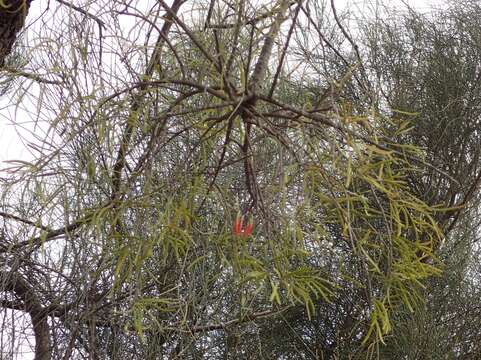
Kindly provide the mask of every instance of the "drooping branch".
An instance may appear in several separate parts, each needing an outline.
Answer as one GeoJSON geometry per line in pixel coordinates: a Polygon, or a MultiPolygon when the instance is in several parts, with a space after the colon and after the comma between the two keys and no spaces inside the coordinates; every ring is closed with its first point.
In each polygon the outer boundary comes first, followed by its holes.
{"type": "MultiPolygon", "coordinates": [[[[111,197],[114,199],[119,198],[120,192],[122,173],[125,165],[125,156],[126,156],[134,128],[132,124],[129,120],[124,129],[119,149],[112,173],[112,185],[113,189],[111,197]]],[[[175,0],[165,16],[165,21],[158,38],[155,48],[148,65],[144,77],[148,80],[152,75],[156,65],[159,61],[162,48],[165,43],[174,20],[176,18],[176,14],[185,0],[175,0]]],[[[134,96],[132,108],[130,112],[130,116],[135,116],[140,107],[141,99],[140,100],[141,95],[134,96]]],[[[146,88],[141,86],[139,95],[146,88]]]]}

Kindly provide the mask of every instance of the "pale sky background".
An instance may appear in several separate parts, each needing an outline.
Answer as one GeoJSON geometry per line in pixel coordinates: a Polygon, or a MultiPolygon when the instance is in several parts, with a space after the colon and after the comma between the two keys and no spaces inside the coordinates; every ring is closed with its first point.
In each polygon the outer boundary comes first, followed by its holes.
{"type": "MultiPolygon", "coordinates": [[[[31,138],[28,132],[39,131],[40,138],[42,129],[36,129],[32,120],[32,114],[35,114],[36,104],[29,105],[29,113],[20,107],[16,108],[12,103],[18,100],[11,96],[13,92],[0,98],[0,178],[4,175],[2,170],[10,166],[5,160],[21,160],[28,161],[33,159],[22,138],[31,138]],[[18,126],[13,126],[14,122],[18,126]]],[[[376,3],[383,3],[392,6],[394,5],[402,9],[404,4],[408,4],[412,7],[423,12],[427,12],[432,8],[440,8],[447,2],[436,0],[409,0],[403,1],[397,0],[371,1],[355,0],[334,0],[339,12],[347,7],[354,15],[361,14],[371,11],[376,8],[376,3]]],[[[41,21],[34,21],[41,16],[47,17],[52,15],[59,4],[54,0],[48,1],[33,1],[30,10],[27,21],[29,25],[27,32],[27,38],[36,38],[36,29],[41,25],[41,21]],[[42,15],[48,6],[50,6],[46,13],[42,15]]],[[[33,359],[33,355],[30,346],[34,346],[31,336],[24,339],[17,339],[18,353],[14,360],[26,360],[33,359]]],[[[24,326],[29,328],[29,320],[25,317],[21,317],[15,316],[12,312],[12,321],[25,320],[24,326]]],[[[0,348],[2,340],[7,341],[9,339],[4,338],[0,340],[0,348]]],[[[17,321],[15,326],[22,326],[17,321]]],[[[1,311],[0,313],[0,321],[3,317],[1,311]]],[[[79,4],[78,0],[71,3],[79,4]]],[[[35,92],[35,86],[30,90],[35,92]]]]}

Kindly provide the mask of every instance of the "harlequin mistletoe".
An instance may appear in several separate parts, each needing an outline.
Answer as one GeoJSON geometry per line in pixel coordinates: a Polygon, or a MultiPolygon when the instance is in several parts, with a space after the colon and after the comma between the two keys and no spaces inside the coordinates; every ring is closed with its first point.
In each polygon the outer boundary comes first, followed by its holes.
{"type": "MultiPolygon", "coordinates": [[[[391,313],[400,308],[415,309],[424,280],[440,272],[436,256],[448,223],[469,199],[469,191],[456,191],[457,180],[427,161],[426,150],[409,142],[413,116],[407,112],[381,111],[372,97],[369,80],[354,45],[352,63],[322,34],[320,13],[309,10],[318,3],[281,1],[264,4],[213,1],[190,8],[181,0],[169,4],[160,0],[146,16],[135,13],[123,2],[106,2],[100,13],[117,25],[123,15],[138,19],[133,41],[116,26],[102,27],[96,34],[92,22],[103,25],[103,20],[87,10],[79,11],[82,21],[72,18],[71,31],[60,31],[63,21],[58,20],[54,52],[38,46],[46,76],[35,78],[43,87],[37,99],[39,118],[49,126],[41,145],[30,144],[38,156],[37,160],[12,162],[2,198],[6,222],[1,251],[8,261],[20,261],[15,272],[7,272],[4,291],[36,296],[22,298],[28,305],[38,343],[50,352],[50,326],[58,325],[72,338],[58,346],[58,351],[93,338],[92,349],[117,348],[97,345],[121,331],[134,351],[152,343],[171,357],[181,356],[184,344],[201,347],[217,338],[216,333],[271,317],[281,318],[289,310],[303,308],[307,319],[312,321],[320,306],[332,303],[338,295],[348,293],[358,316],[349,331],[367,347],[380,342],[392,331],[391,313]],[[435,175],[452,186],[449,193],[452,203],[430,203],[411,185],[416,175],[422,179],[435,175]],[[318,59],[328,60],[333,56],[332,69],[342,68],[334,78],[327,78],[318,59]],[[315,35],[328,48],[321,48],[311,38],[315,35]],[[357,84],[354,95],[348,92],[353,83],[357,84]],[[55,254],[67,254],[59,260],[55,254]]],[[[332,41],[341,37],[354,44],[332,6],[339,31],[332,41]]]]}

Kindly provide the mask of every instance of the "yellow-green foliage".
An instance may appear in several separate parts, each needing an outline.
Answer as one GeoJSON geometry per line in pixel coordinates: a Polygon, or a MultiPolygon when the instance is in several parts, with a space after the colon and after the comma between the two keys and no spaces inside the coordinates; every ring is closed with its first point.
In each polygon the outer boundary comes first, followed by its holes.
{"type": "MultiPolygon", "coordinates": [[[[403,305],[412,310],[419,298],[417,292],[422,285],[422,280],[432,275],[439,274],[440,270],[435,266],[436,260],[434,252],[444,236],[434,220],[434,215],[441,210],[425,203],[412,192],[407,183],[407,175],[417,175],[419,171],[411,159],[420,156],[419,148],[386,143],[380,144],[372,143],[367,145],[348,137],[347,142],[349,148],[337,149],[337,153],[333,158],[325,157],[323,162],[310,165],[306,175],[306,187],[310,204],[323,218],[319,226],[330,224],[337,226],[342,236],[336,240],[345,243],[356,257],[362,261],[368,282],[364,285],[371,294],[370,324],[364,340],[366,344],[374,336],[376,340],[382,341],[384,336],[392,330],[389,317],[392,309],[403,305]]],[[[406,123],[401,124],[406,129],[406,123]]]]}
{"type": "MultiPolygon", "coordinates": [[[[234,315],[241,321],[255,303],[275,309],[302,303],[309,319],[316,310],[317,302],[330,302],[343,282],[348,282],[370,294],[370,308],[366,309],[365,344],[380,342],[392,329],[390,313],[402,305],[412,310],[419,300],[417,292],[425,278],[439,273],[433,251],[443,238],[433,217],[439,209],[428,205],[411,192],[406,177],[419,172],[412,159],[423,155],[419,149],[410,146],[362,141],[355,137],[348,135],[333,147],[320,146],[310,140],[306,142],[307,161],[304,165],[294,164],[287,168],[275,186],[280,208],[272,212],[276,217],[254,217],[255,231],[250,237],[232,235],[232,222],[237,212],[235,196],[226,187],[211,191],[200,175],[178,183],[179,192],[165,194],[158,200],[145,196],[112,209],[118,214],[111,222],[112,234],[124,230],[123,236],[112,236],[123,241],[114,241],[116,286],[121,287],[128,279],[145,284],[154,275],[147,270],[156,264],[178,263],[178,277],[195,278],[201,288],[207,288],[213,284],[222,284],[226,295],[238,297],[239,305],[234,315]],[[118,220],[130,212],[137,213],[137,229],[145,221],[145,231],[129,235],[128,224],[119,224],[118,220]],[[343,270],[342,261],[359,262],[364,274],[362,280],[343,270]],[[330,261],[339,262],[335,272],[327,273],[322,264],[330,261]],[[300,201],[292,199],[292,191],[298,192],[300,201]],[[196,210],[201,205],[208,209],[202,214],[196,210]]],[[[140,331],[145,327],[144,320],[152,311],[181,312],[181,302],[172,301],[169,293],[168,298],[146,303],[141,295],[134,307],[134,328],[140,331]]],[[[199,151],[199,165],[208,160],[215,142],[223,140],[223,132],[218,132],[203,142],[199,151]]],[[[147,188],[154,193],[161,191],[163,181],[147,188]]],[[[362,126],[368,121],[364,119],[349,126],[362,126]]],[[[399,131],[409,131],[405,123],[401,123],[399,131]]],[[[301,128],[292,136],[304,136],[301,128]]],[[[231,135],[242,138],[244,134],[240,131],[231,135]]]]}

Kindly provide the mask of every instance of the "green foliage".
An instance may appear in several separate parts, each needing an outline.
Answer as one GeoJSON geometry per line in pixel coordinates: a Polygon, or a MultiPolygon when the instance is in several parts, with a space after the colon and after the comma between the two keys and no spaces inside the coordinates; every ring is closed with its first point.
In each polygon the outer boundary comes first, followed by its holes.
{"type": "MultiPolygon", "coordinates": [[[[37,101],[38,115],[46,129],[41,145],[32,145],[38,157],[31,161],[17,161],[2,189],[2,209],[18,215],[5,216],[5,256],[18,260],[18,274],[36,274],[31,281],[53,325],[63,337],[56,349],[59,359],[70,344],[82,344],[74,350],[93,357],[210,358],[269,358],[368,358],[405,343],[397,333],[426,309],[430,282],[442,278],[443,259],[439,254],[460,214],[477,191],[478,151],[461,158],[467,148],[474,149],[479,133],[474,120],[453,133],[458,141],[468,131],[467,142],[436,144],[452,126],[452,115],[440,116],[444,128],[428,132],[438,115],[427,110],[449,105],[438,92],[440,79],[434,74],[436,60],[452,57],[453,51],[448,45],[428,64],[404,63],[403,47],[394,41],[399,33],[386,31],[386,43],[372,43],[366,51],[379,48],[366,70],[357,48],[345,54],[343,40],[352,41],[336,14],[334,21],[319,3],[291,3],[198,2],[191,9],[158,1],[154,11],[139,11],[129,35],[120,26],[103,27],[93,12],[81,12],[84,20],[67,22],[72,30],[56,43],[60,56],[42,58],[41,64],[63,81],[42,83],[37,101]],[[397,65],[415,70],[426,81],[419,97],[414,88],[415,78],[399,75],[397,65]],[[233,223],[241,214],[254,222],[253,234],[234,234],[233,223]],[[112,63],[105,65],[104,43],[91,40],[98,26],[105,30],[112,63]],[[379,72],[379,88],[390,87],[386,100],[371,82],[379,72]],[[387,61],[396,54],[400,63],[387,61]],[[460,163],[449,160],[454,153],[460,163]]],[[[117,1],[99,13],[117,25],[123,15],[117,1]]],[[[21,102],[32,96],[25,89],[21,102]]]]}

